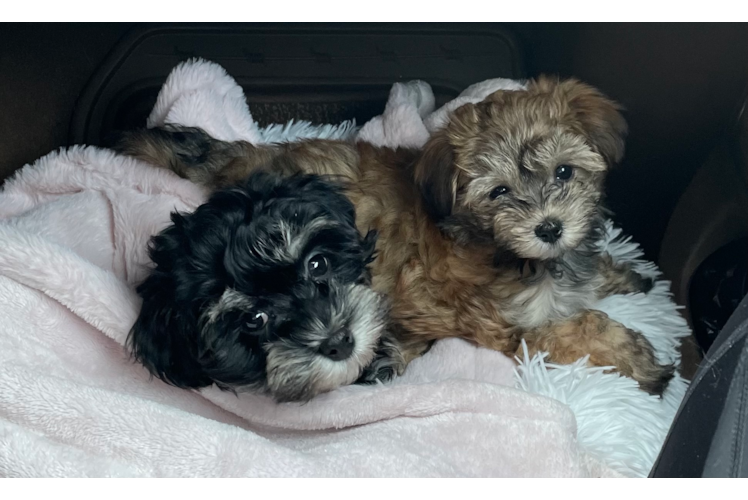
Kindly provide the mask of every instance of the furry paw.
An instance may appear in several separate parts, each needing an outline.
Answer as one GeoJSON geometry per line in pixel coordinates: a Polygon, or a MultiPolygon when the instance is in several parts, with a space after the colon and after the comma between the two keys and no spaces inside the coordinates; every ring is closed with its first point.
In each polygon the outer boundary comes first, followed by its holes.
{"type": "Polygon", "coordinates": [[[383,337],[380,341],[375,357],[371,363],[365,368],[355,384],[371,384],[379,382],[387,382],[404,372],[406,364],[400,345],[391,337],[383,337]]]}
{"type": "Polygon", "coordinates": [[[674,376],[675,368],[672,364],[664,366],[655,363],[652,367],[641,375],[638,379],[639,387],[650,394],[662,397],[665,390],[674,376]]]}
{"type": "Polygon", "coordinates": [[[661,365],[657,360],[654,348],[644,335],[639,332],[629,329],[619,324],[611,323],[608,331],[614,335],[606,339],[610,343],[607,352],[604,348],[595,354],[607,354],[609,358],[596,364],[609,364],[615,366],[620,373],[637,381],[641,389],[653,395],[662,396],[674,374],[676,368],[672,365],[661,365]]]}
{"type": "Polygon", "coordinates": [[[653,287],[655,282],[653,278],[641,276],[638,272],[628,269],[625,274],[625,278],[621,284],[617,293],[640,293],[647,294],[653,287]]]}
{"type": "Polygon", "coordinates": [[[612,259],[609,254],[601,254],[598,263],[598,271],[602,278],[603,282],[598,291],[598,296],[601,298],[615,294],[648,293],[653,287],[655,282],[653,278],[643,276],[634,270],[630,263],[615,263],[612,259]]]}
{"type": "Polygon", "coordinates": [[[635,290],[641,293],[645,294],[652,290],[655,282],[653,278],[643,277],[637,273],[634,273],[637,278],[633,279],[633,285],[635,290]]]}
{"type": "Polygon", "coordinates": [[[393,379],[397,374],[397,369],[395,366],[387,364],[377,364],[376,362],[367,367],[355,383],[362,385],[368,385],[380,382],[385,383],[393,379]]]}
{"type": "Polygon", "coordinates": [[[674,365],[661,365],[657,360],[653,346],[641,333],[622,327],[626,339],[622,342],[618,342],[615,348],[615,364],[621,373],[632,378],[637,381],[641,389],[650,394],[661,397],[674,375],[675,369],[674,365]]]}

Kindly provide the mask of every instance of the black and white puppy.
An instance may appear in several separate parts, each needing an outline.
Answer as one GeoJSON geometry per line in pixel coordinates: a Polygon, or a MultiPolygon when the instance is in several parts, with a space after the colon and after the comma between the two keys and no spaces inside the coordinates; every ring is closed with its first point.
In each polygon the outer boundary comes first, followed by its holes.
{"type": "Polygon", "coordinates": [[[376,236],[372,231],[363,238],[356,228],[354,207],[334,182],[307,174],[284,178],[265,172],[254,173],[242,185],[218,191],[191,215],[171,214],[172,225],[153,238],[149,250],[155,269],[136,290],[143,300],[142,310],[128,337],[128,344],[135,358],[162,380],[182,388],[201,388],[215,383],[220,388],[234,391],[251,390],[267,392],[278,401],[304,401],[347,384],[387,379],[405,368],[395,340],[388,332],[388,308],[384,297],[371,290],[368,265],[373,259],[376,236]]]}

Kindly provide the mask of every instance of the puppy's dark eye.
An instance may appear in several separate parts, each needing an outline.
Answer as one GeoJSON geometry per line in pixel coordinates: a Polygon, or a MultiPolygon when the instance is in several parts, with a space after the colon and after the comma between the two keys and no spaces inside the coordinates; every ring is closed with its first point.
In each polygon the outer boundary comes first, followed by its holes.
{"type": "Polygon", "coordinates": [[[567,181],[572,178],[574,172],[574,168],[569,165],[561,165],[556,168],[555,172],[555,176],[556,180],[561,181],[567,181]]]}
{"type": "Polygon", "coordinates": [[[319,278],[323,277],[328,273],[329,267],[329,263],[326,257],[318,254],[309,259],[307,266],[310,277],[315,278],[319,278]]]}
{"type": "Polygon", "coordinates": [[[261,329],[267,324],[268,320],[268,315],[263,312],[255,312],[250,314],[250,319],[246,323],[246,327],[251,331],[256,331],[261,329]]]}
{"type": "Polygon", "coordinates": [[[500,196],[507,194],[510,190],[508,187],[504,186],[498,186],[491,191],[489,195],[490,199],[494,200],[500,196]]]}

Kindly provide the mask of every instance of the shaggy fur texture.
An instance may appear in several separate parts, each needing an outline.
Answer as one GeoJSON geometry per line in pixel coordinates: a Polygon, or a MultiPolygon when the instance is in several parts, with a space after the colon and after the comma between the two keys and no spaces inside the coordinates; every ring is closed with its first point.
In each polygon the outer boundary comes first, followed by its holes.
{"type": "Polygon", "coordinates": [[[137,290],[144,304],[128,340],[134,356],[156,376],[179,387],[198,388],[215,384],[224,389],[266,391],[279,401],[307,400],[360,379],[369,382],[387,379],[404,368],[396,347],[387,336],[387,306],[385,298],[371,290],[368,266],[374,250],[375,235],[372,231],[362,238],[356,228],[353,206],[336,186],[315,176],[295,176],[285,179],[267,172],[256,172],[238,186],[220,190],[192,214],[172,213],[172,225],[153,238],[150,252],[155,268],[137,290]]]}
{"type": "MultiPolygon", "coordinates": [[[[605,178],[609,168],[622,159],[627,128],[618,106],[593,88],[575,80],[560,81],[542,77],[521,91],[497,91],[478,103],[468,103],[455,110],[446,126],[428,140],[414,173],[429,212],[445,232],[466,247],[477,243],[496,247],[495,264],[514,279],[506,283],[507,294],[500,307],[509,321],[526,328],[540,327],[589,308],[596,301],[612,294],[649,292],[653,280],[638,275],[629,264],[617,264],[599,248],[604,232],[605,211],[602,204],[605,178]]],[[[535,332],[526,336],[532,352],[551,350],[557,363],[570,363],[587,352],[594,364],[605,349],[624,349],[626,356],[619,358],[646,390],[659,394],[672,375],[672,367],[656,365],[650,343],[638,333],[608,330],[604,319],[589,314],[576,325],[571,323],[548,334],[535,332]]]]}
{"type": "MultiPolygon", "coordinates": [[[[433,339],[458,336],[508,354],[515,354],[523,337],[531,351],[548,350],[550,362],[567,363],[589,353],[591,364],[610,366],[637,380],[645,391],[661,394],[672,374],[672,368],[659,366],[646,339],[604,315],[587,309],[603,290],[623,292],[646,288],[646,279],[637,284],[632,271],[585,255],[594,254],[595,232],[601,222],[599,215],[600,187],[582,200],[574,200],[569,185],[549,188],[561,202],[558,217],[581,210],[580,221],[572,221],[560,246],[528,244],[541,250],[525,259],[506,259],[519,248],[497,244],[490,210],[482,203],[481,193],[495,200],[507,193],[491,196],[496,186],[491,179],[478,179],[471,188],[459,161],[449,140],[438,134],[423,152],[377,148],[367,144],[320,140],[264,146],[214,140],[198,129],[170,127],[131,132],[123,137],[117,149],[214,189],[234,184],[256,170],[271,170],[286,175],[298,172],[335,175],[345,183],[347,195],[355,205],[359,231],[378,231],[377,257],[372,266],[374,289],[389,296],[392,306],[391,316],[407,362],[422,353],[433,339]],[[608,282],[632,282],[632,288],[600,285],[592,278],[611,274],[616,277],[608,282]],[[570,259],[558,259],[574,247],[581,252],[568,252],[570,259]],[[469,210],[480,204],[479,212],[469,210]]],[[[553,94],[555,100],[570,100],[524,112],[521,105],[507,116],[535,131],[532,121],[560,123],[566,111],[576,118],[563,133],[538,126],[540,131],[551,134],[549,141],[519,148],[524,167],[517,175],[527,177],[529,185],[539,185],[551,161],[567,161],[555,155],[554,144],[561,144],[577,177],[587,188],[601,185],[606,163],[621,159],[624,125],[613,105],[597,100],[588,87],[575,83],[558,85],[545,81],[538,83],[536,92],[553,94]],[[572,162],[572,153],[580,155],[583,173],[572,162]],[[568,111],[578,92],[578,106],[568,111]],[[538,155],[545,163],[529,162],[538,155]],[[561,92],[569,84],[574,92],[561,92]]],[[[481,131],[477,117],[473,129],[465,127],[463,114],[477,116],[472,106],[454,116],[452,135],[466,138],[463,145],[475,161],[476,150],[486,164],[476,171],[479,178],[488,171],[495,181],[499,160],[520,159],[498,148],[477,149],[481,141],[469,134],[481,131]]],[[[496,106],[487,107],[486,116],[503,116],[499,99],[496,106]]],[[[531,203],[531,189],[519,203],[531,203]]],[[[538,218],[530,231],[534,238],[538,218]]]]}

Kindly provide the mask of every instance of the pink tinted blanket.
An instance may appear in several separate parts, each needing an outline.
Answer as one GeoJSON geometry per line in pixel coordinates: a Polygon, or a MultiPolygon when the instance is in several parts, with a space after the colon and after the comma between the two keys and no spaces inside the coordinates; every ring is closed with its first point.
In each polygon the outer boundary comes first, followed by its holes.
{"type": "MultiPolygon", "coordinates": [[[[129,360],[123,345],[140,306],[133,288],[147,273],[146,245],[149,237],[167,225],[171,210],[194,210],[206,193],[169,172],[94,147],[76,147],[53,153],[22,169],[0,192],[0,476],[604,476],[617,474],[588,455],[578,444],[575,417],[568,407],[556,401],[515,389],[514,363],[504,356],[457,340],[443,341],[409,367],[405,376],[388,385],[346,387],[304,404],[276,404],[261,395],[224,393],[214,388],[192,393],[150,379],[145,369],[129,360]]],[[[218,138],[264,140],[248,111],[241,89],[219,67],[203,62],[178,67],[164,86],[148,124],[170,122],[200,126],[218,138]]]]}

